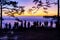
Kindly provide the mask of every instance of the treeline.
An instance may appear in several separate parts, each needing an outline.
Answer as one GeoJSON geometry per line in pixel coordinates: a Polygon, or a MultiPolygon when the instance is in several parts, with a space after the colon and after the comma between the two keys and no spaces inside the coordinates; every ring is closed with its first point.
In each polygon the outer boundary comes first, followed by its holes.
{"type": "Polygon", "coordinates": [[[14,22],[13,28],[10,22],[9,24],[7,23],[6,23],[4,28],[1,27],[1,29],[20,29],[29,28],[27,29],[32,28],[42,28],[40,27],[45,28],[43,27],[48,28],[53,28],[54,26],[54,29],[57,25],[56,26],[57,22],[55,22],[55,27],[53,21],[50,22],[50,27],[49,25],[48,27],[49,23],[48,21],[44,22],[44,23],[36,21],[32,23],[34,24],[31,25],[31,22],[27,22],[25,19],[24,23],[21,19],[20,24],[18,22],[14,22]]]}
{"type": "Polygon", "coordinates": [[[46,18],[57,18],[57,16],[43,16],[46,18]]]}

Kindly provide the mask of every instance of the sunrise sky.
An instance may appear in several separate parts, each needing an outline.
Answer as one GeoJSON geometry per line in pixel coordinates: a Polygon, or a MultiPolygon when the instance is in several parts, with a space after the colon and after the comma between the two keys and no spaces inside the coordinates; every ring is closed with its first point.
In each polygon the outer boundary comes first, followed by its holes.
{"type": "MultiPolygon", "coordinates": [[[[57,7],[59,6],[52,4],[50,9],[49,7],[47,11],[48,11],[48,13],[44,13],[44,9],[42,8],[41,8],[35,13],[33,13],[37,10],[35,9],[34,11],[30,11],[29,13],[29,9],[32,9],[33,6],[37,6],[33,3],[33,0],[11,0],[13,1],[17,1],[19,3],[16,5],[21,6],[25,6],[24,10],[25,8],[25,10],[24,14],[19,15],[15,13],[15,16],[53,16],[58,14],[58,8],[57,7]]],[[[57,0],[48,0],[52,3],[53,2],[57,2],[57,0]]],[[[11,8],[13,6],[9,6],[5,5],[6,7],[10,7],[11,8]]],[[[7,15],[3,13],[2,15],[5,16],[7,15]]],[[[44,2],[45,4],[45,0],[41,0],[44,2]]]]}

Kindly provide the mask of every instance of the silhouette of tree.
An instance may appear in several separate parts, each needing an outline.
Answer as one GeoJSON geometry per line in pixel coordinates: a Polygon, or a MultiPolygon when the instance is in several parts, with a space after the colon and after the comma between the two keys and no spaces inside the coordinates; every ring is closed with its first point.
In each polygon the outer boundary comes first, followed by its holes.
{"type": "MultiPolygon", "coordinates": [[[[39,8],[46,6],[45,7],[47,8],[43,8],[44,10],[48,10],[47,6],[48,7],[50,8],[51,6],[50,5],[52,4],[57,5],[59,3],[56,2],[50,3],[50,0],[46,0],[45,4],[46,3],[46,5],[42,5],[44,4],[42,1],[43,0],[33,0],[33,4],[35,1],[35,5],[37,5],[37,10],[38,9],[35,13],[34,11],[35,14],[39,9],[39,8]],[[39,4],[37,4],[37,3],[38,3],[39,4]]],[[[46,11],[43,12],[48,13],[46,11]]]]}
{"type": "Polygon", "coordinates": [[[50,5],[50,2],[47,0],[46,0],[46,4],[49,5],[50,5]]]}
{"type": "Polygon", "coordinates": [[[4,0],[0,0],[3,7],[3,5],[12,5],[13,7],[17,7],[17,2],[16,1],[4,0]]]}
{"type": "Polygon", "coordinates": [[[32,11],[32,9],[28,9],[28,13],[31,14],[32,14],[33,9],[32,11]]]}
{"type": "Polygon", "coordinates": [[[21,9],[20,12],[19,16],[20,15],[23,13],[24,13],[25,10],[24,9],[25,6],[20,6],[17,8],[21,9]]]}
{"type": "Polygon", "coordinates": [[[32,2],[36,2],[34,3],[37,4],[39,0],[35,0],[32,2]]]}
{"type": "Polygon", "coordinates": [[[13,7],[17,7],[17,2],[15,1],[10,1],[9,3],[13,5],[13,7]]]}
{"type": "MultiPolygon", "coordinates": [[[[0,0],[1,1],[0,4],[1,4],[1,8],[3,8],[4,5],[8,5],[8,6],[12,5],[13,7],[17,7],[17,2],[16,1],[4,0],[0,0]]],[[[7,14],[12,12],[8,10],[8,12],[6,14],[10,15],[11,14],[7,14]]],[[[14,14],[11,15],[12,16],[14,17],[14,14]]],[[[9,9],[8,7],[7,9],[9,9]]],[[[6,7],[5,6],[5,8],[6,8],[6,7]]],[[[2,10],[3,9],[1,9],[1,10],[2,10]]],[[[1,12],[2,14],[2,11],[1,12]]]]}

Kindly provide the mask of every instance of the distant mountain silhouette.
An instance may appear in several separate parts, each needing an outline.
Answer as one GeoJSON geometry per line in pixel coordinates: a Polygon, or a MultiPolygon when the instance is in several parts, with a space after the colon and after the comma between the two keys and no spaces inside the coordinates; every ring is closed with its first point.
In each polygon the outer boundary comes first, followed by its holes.
{"type": "Polygon", "coordinates": [[[59,17],[55,15],[53,16],[42,16],[45,18],[50,18],[57,19],[59,17]]]}

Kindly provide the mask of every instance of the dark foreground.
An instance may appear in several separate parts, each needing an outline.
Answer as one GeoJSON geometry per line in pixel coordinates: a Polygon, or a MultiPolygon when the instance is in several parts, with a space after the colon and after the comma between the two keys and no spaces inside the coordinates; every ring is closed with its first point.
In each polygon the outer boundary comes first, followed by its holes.
{"type": "Polygon", "coordinates": [[[19,30],[18,28],[18,30],[16,29],[12,30],[4,29],[5,30],[1,29],[0,32],[0,40],[59,40],[60,36],[59,38],[59,32],[55,29],[50,28],[52,29],[47,28],[49,29],[45,28],[41,28],[39,29],[23,29],[19,30]]]}

